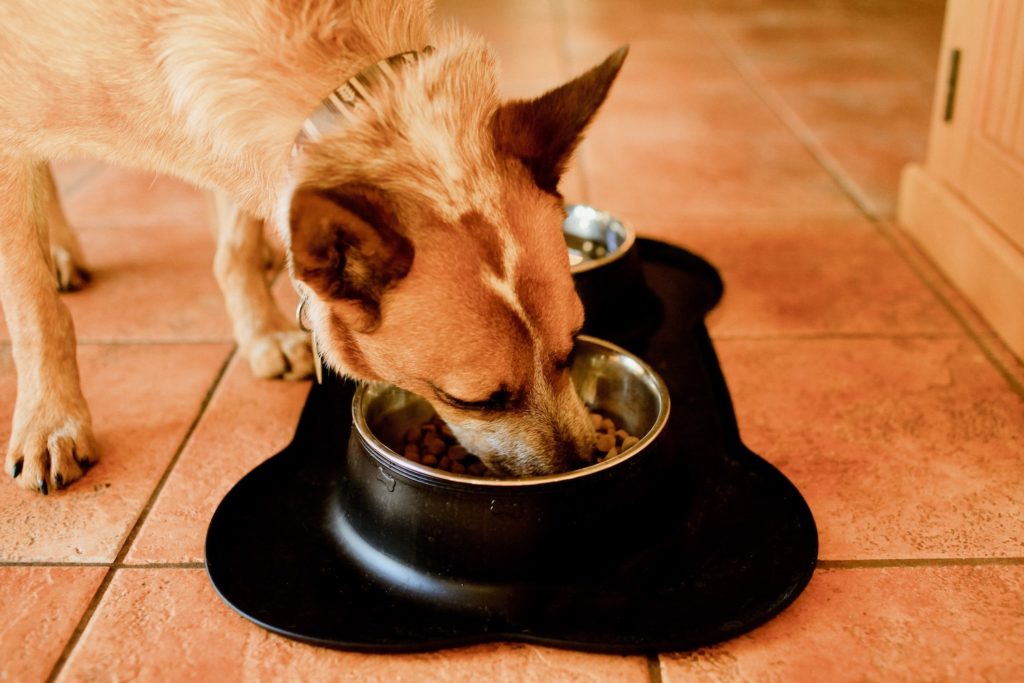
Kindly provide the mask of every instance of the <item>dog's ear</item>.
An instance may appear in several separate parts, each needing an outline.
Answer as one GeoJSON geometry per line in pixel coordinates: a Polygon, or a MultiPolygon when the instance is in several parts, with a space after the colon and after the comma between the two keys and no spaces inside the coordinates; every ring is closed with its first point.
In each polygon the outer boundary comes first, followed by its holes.
{"type": "Polygon", "coordinates": [[[379,324],[381,316],[381,299],[385,291],[408,273],[412,265],[414,250],[412,242],[400,232],[397,218],[391,204],[380,190],[360,185],[347,185],[330,189],[300,188],[293,195],[290,208],[291,249],[295,276],[314,290],[320,298],[328,302],[344,323],[355,331],[370,332],[379,324]]]}
{"type": "Polygon", "coordinates": [[[554,193],[564,169],[584,130],[604,100],[628,53],[628,46],[623,46],[600,64],[573,80],[533,100],[522,100],[509,102],[499,107],[491,122],[493,136],[498,150],[519,158],[531,172],[537,185],[543,190],[554,193]]]}

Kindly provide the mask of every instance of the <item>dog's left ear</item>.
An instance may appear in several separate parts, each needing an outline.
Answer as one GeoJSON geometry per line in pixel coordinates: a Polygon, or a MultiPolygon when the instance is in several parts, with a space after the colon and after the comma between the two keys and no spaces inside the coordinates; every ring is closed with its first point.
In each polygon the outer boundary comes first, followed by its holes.
{"type": "Polygon", "coordinates": [[[345,325],[358,332],[371,332],[380,324],[382,299],[384,292],[407,275],[413,263],[414,245],[402,232],[391,204],[383,193],[373,188],[360,185],[346,185],[329,189],[299,187],[292,196],[290,210],[291,252],[294,274],[328,303],[345,325]]]}
{"type": "Polygon", "coordinates": [[[604,100],[628,53],[628,46],[623,46],[600,64],[573,80],[533,100],[511,101],[499,107],[491,122],[492,132],[498,150],[519,158],[531,172],[537,185],[543,190],[555,193],[560,178],[571,155],[581,138],[583,132],[604,100]]]}

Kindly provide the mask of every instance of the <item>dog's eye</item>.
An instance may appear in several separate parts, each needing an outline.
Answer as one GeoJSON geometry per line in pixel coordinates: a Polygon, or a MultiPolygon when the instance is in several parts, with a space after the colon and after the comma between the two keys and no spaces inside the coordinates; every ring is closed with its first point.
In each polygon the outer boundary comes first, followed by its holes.
{"type": "MultiPolygon", "coordinates": [[[[571,349],[559,358],[556,358],[553,363],[556,371],[560,372],[570,368],[573,350],[571,349]]],[[[577,337],[582,333],[582,326],[575,329],[571,334],[574,347],[577,337]]]]}
{"type": "Polygon", "coordinates": [[[507,409],[513,401],[512,392],[503,388],[494,392],[486,399],[478,401],[468,401],[457,398],[432,385],[433,390],[439,399],[451,406],[460,410],[479,411],[497,411],[507,409]]]}

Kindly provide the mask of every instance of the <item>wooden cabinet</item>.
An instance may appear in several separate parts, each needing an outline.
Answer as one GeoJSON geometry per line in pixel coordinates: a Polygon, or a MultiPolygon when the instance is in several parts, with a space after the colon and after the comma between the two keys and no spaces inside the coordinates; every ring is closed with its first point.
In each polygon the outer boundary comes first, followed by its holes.
{"type": "Polygon", "coordinates": [[[1019,357],[1024,357],[1024,0],[948,0],[926,163],[909,165],[903,170],[897,219],[966,296],[1019,357]]]}

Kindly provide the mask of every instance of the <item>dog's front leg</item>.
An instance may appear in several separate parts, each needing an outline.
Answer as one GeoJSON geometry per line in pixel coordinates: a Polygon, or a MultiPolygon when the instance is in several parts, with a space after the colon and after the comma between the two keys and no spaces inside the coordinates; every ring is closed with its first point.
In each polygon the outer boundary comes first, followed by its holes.
{"type": "Polygon", "coordinates": [[[263,221],[246,214],[224,195],[215,192],[217,247],[214,269],[216,278],[224,296],[237,343],[248,359],[254,374],[260,377],[283,377],[287,379],[302,379],[313,372],[313,361],[308,334],[302,331],[281,312],[272,298],[264,272],[265,256],[263,221]]]}
{"type": "Polygon", "coordinates": [[[98,455],[92,431],[90,414],[80,388],[74,330],[69,311],[59,298],[49,250],[48,215],[56,198],[46,165],[19,159],[0,157],[0,299],[11,335],[12,353],[17,373],[17,394],[10,440],[5,463],[6,469],[22,487],[46,493],[53,488],[60,488],[81,476],[83,467],[97,459],[98,455]]]}

